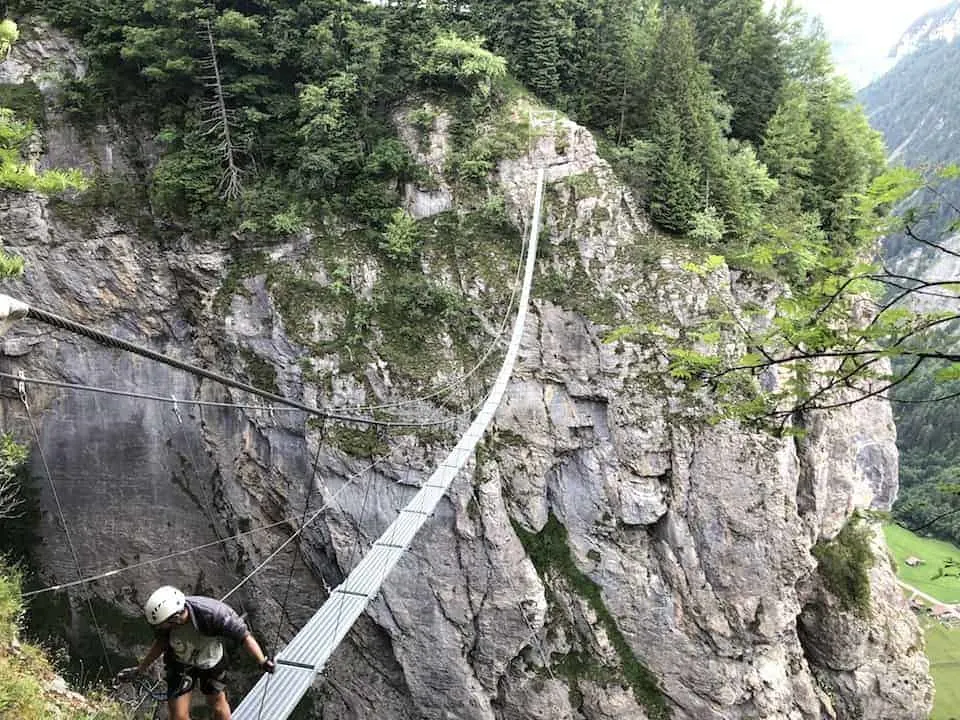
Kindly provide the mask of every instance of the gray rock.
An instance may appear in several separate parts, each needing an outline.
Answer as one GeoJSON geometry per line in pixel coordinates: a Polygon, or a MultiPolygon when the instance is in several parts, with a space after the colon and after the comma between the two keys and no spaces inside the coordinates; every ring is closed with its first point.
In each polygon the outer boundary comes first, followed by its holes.
{"type": "MultiPolygon", "coordinates": [[[[590,133],[564,119],[550,125],[526,156],[501,163],[497,179],[517,222],[530,213],[536,168],[547,167],[553,200],[548,203],[549,256],[538,273],[579,278],[569,293],[547,298],[537,289],[517,371],[482,449],[326,670],[313,696],[326,717],[611,720],[653,716],[636,698],[637,667],[654,677],[674,720],[819,720],[833,711],[820,684],[829,685],[839,717],[920,718],[930,709],[931,686],[917,623],[899,597],[890,565],[879,561],[872,571],[873,613],[867,628],[840,612],[818,582],[811,547],[836,535],[856,509],[887,506],[896,492],[896,453],[890,407],[880,399],[806,418],[803,439],[776,439],[730,423],[708,425],[712,399],[689,392],[666,376],[659,338],[639,334],[604,343],[611,326],[652,317],[669,338],[708,316],[712,301],[734,308],[745,295],[774,297],[776,289],[748,287],[723,267],[705,277],[684,270],[685,254],[650,246],[649,223],[597,153],[590,133]],[[530,556],[520,540],[560,523],[567,535],[530,556]]],[[[258,409],[259,401],[183,373],[34,323],[21,323],[3,339],[2,371],[178,400],[174,403],[29,385],[30,412],[41,433],[30,467],[40,489],[42,543],[36,548],[44,582],[63,582],[127,564],[135,568],[86,588],[129,620],[154,586],[166,583],[230,598],[269,646],[278,632],[281,644],[305,622],[443,456],[444,444],[413,433],[382,438],[387,449],[375,465],[348,453],[300,412],[258,409]],[[306,518],[312,519],[301,539],[254,573],[306,518]],[[45,473],[49,466],[65,514],[61,521],[45,473]],[[191,400],[250,405],[243,408],[190,405],[191,400]],[[78,553],[78,570],[66,540],[66,529],[78,553]]],[[[27,262],[27,275],[3,288],[17,297],[173,356],[243,377],[251,356],[273,368],[280,392],[309,402],[353,404],[422,395],[378,357],[361,371],[365,381],[340,373],[340,354],[319,355],[292,337],[262,276],[245,277],[213,311],[229,256],[226,249],[186,240],[174,250],[145,241],[107,215],[96,215],[83,230],[70,224],[39,197],[6,193],[0,199],[0,234],[27,262]],[[329,388],[305,380],[303,367],[330,373],[329,388]]],[[[352,263],[351,289],[368,298],[380,274],[376,258],[352,263]]],[[[16,401],[0,404],[2,426],[30,440],[29,417],[16,401]]],[[[270,255],[296,262],[310,247],[306,237],[290,243],[264,243],[270,255]]],[[[314,339],[329,339],[336,309],[308,311],[314,339]]],[[[410,209],[420,217],[446,206],[446,199],[410,197],[410,209]]],[[[64,133],[46,137],[48,155],[68,157],[64,133]]],[[[426,154],[442,162],[443,126],[438,122],[426,154]]],[[[108,642],[134,653],[120,627],[107,624],[108,642]]],[[[423,400],[417,406],[426,418],[449,412],[439,401],[423,400]]],[[[83,631],[90,623],[78,603],[70,630],[83,631]]],[[[25,64],[58,52],[59,45],[22,57],[25,64]]],[[[328,270],[317,268],[316,282],[329,282],[328,270]]],[[[496,329],[500,318],[484,317],[482,326],[496,329]]],[[[490,284],[482,278],[469,286],[478,293],[490,284]]],[[[103,144],[90,157],[111,155],[103,144]]],[[[731,354],[743,339],[729,337],[731,354]]]]}

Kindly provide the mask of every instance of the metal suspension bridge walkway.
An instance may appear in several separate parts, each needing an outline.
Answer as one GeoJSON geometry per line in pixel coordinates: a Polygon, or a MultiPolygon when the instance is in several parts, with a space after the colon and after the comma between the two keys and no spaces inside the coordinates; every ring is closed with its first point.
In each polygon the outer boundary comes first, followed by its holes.
{"type": "Polygon", "coordinates": [[[429,518],[439,502],[470,458],[497,411],[513,371],[523,334],[537,252],[544,179],[542,168],[538,173],[532,221],[526,255],[522,288],[510,343],[503,363],[495,382],[481,409],[458,443],[393,522],[373,544],[372,548],[341,584],[333,589],[328,599],[308,622],[276,656],[276,672],[272,675],[264,675],[233,712],[233,720],[286,720],[323,669],[334,651],[370,602],[378,593],[385,580],[412,542],[416,534],[429,518]]]}
{"type": "MultiPolygon", "coordinates": [[[[545,173],[541,168],[537,176],[536,189],[518,308],[505,358],[491,390],[473,421],[454,448],[341,584],[332,590],[327,600],[307,623],[275,657],[277,671],[272,675],[264,675],[233,712],[234,720],[286,720],[323,670],[335,650],[381,587],[460,472],[470,459],[498,409],[515,366],[525,325],[537,252],[545,173]]],[[[26,304],[6,295],[0,295],[0,336],[17,320],[27,318],[88,337],[106,346],[137,354],[302,411],[327,418],[357,421],[361,419],[331,413],[267,392],[217,373],[202,369],[26,304]]]]}

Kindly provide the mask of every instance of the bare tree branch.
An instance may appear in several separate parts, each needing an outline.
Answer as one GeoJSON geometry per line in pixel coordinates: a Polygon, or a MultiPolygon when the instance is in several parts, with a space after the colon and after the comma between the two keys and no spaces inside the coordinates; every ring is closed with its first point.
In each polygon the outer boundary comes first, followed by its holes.
{"type": "Polygon", "coordinates": [[[226,199],[236,199],[242,192],[241,170],[236,160],[236,149],[231,138],[230,117],[227,107],[212,29],[209,21],[205,22],[205,34],[208,42],[210,55],[204,66],[212,71],[205,85],[215,93],[215,101],[210,101],[213,122],[206,134],[218,133],[222,140],[217,149],[222,153],[225,168],[219,184],[221,196],[226,199]]]}
{"type": "MultiPolygon", "coordinates": [[[[951,250],[943,246],[921,237],[915,233],[913,227],[909,224],[905,224],[904,229],[904,233],[910,238],[917,242],[954,257],[960,258],[960,253],[951,250]]],[[[954,210],[960,212],[955,206],[954,210]]]]}
{"type": "Polygon", "coordinates": [[[0,520],[17,518],[23,515],[21,508],[24,502],[23,498],[19,495],[19,483],[12,477],[3,477],[0,481],[0,520]]]}

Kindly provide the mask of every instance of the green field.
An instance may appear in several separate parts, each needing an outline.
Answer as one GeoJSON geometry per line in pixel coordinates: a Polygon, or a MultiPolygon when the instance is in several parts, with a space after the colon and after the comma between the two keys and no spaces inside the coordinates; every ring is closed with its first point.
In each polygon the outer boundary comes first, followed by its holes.
{"type": "Polygon", "coordinates": [[[935,705],[929,720],[960,720],[960,629],[944,627],[940,622],[926,619],[923,623],[926,639],[926,651],[931,664],[930,671],[935,683],[935,705]]]}
{"type": "Polygon", "coordinates": [[[887,544],[896,559],[897,574],[900,580],[936,598],[942,602],[951,604],[960,603],[960,576],[947,576],[933,579],[949,558],[960,562],[960,549],[950,543],[922,538],[899,526],[889,524],[884,527],[887,544]],[[917,567],[910,567],[905,564],[905,559],[912,556],[923,560],[924,564],[917,567]]]}
{"type": "MultiPolygon", "coordinates": [[[[884,529],[888,546],[895,558],[898,577],[904,582],[946,603],[960,602],[960,578],[947,576],[934,580],[934,576],[948,558],[960,561],[960,549],[946,542],[921,538],[898,526],[888,524],[884,529]],[[924,560],[926,565],[910,568],[903,561],[912,556],[924,560]]],[[[960,628],[948,628],[936,620],[924,618],[922,622],[926,639],[926,652],[929,659],[936,690],[934,707],[929,720],[960,720],[960,628]]]]}

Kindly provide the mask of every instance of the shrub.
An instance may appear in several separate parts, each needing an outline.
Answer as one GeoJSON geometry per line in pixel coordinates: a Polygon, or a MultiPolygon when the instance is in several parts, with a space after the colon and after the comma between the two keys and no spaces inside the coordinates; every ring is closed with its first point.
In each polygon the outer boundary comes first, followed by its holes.
{"type": "Polygon", "coordinates": [[[421,239],[417,223],[413,216],[401,209],[397,209],[392,215],[385,231],[384,240],[380,245],[392,259],[403,262],[412,260],[420,247],[421,239]]]}
{"type": "Polygon", "coordinates": [[[434,40],[420,70],[421,78],[449,85],[458,85],[473,95],[477,95],[485,99],[490,97],[493,91],[506,76],[506,60],[482,47],[484,41],[482,37],[463,38],[451,32],[445,32],[438,35],[434,40]]]}
{"type": "Polygon", "coordinates": [[[839,600],[843,608],[865,618],[870,613],[870,586],[869,571],[875,561],[871,546],[872,528],[858,516],[853,516],[834,539],[817,543],[812,552],[818,561],[818,571],[823,579],[826,589],[839,600]]]}

